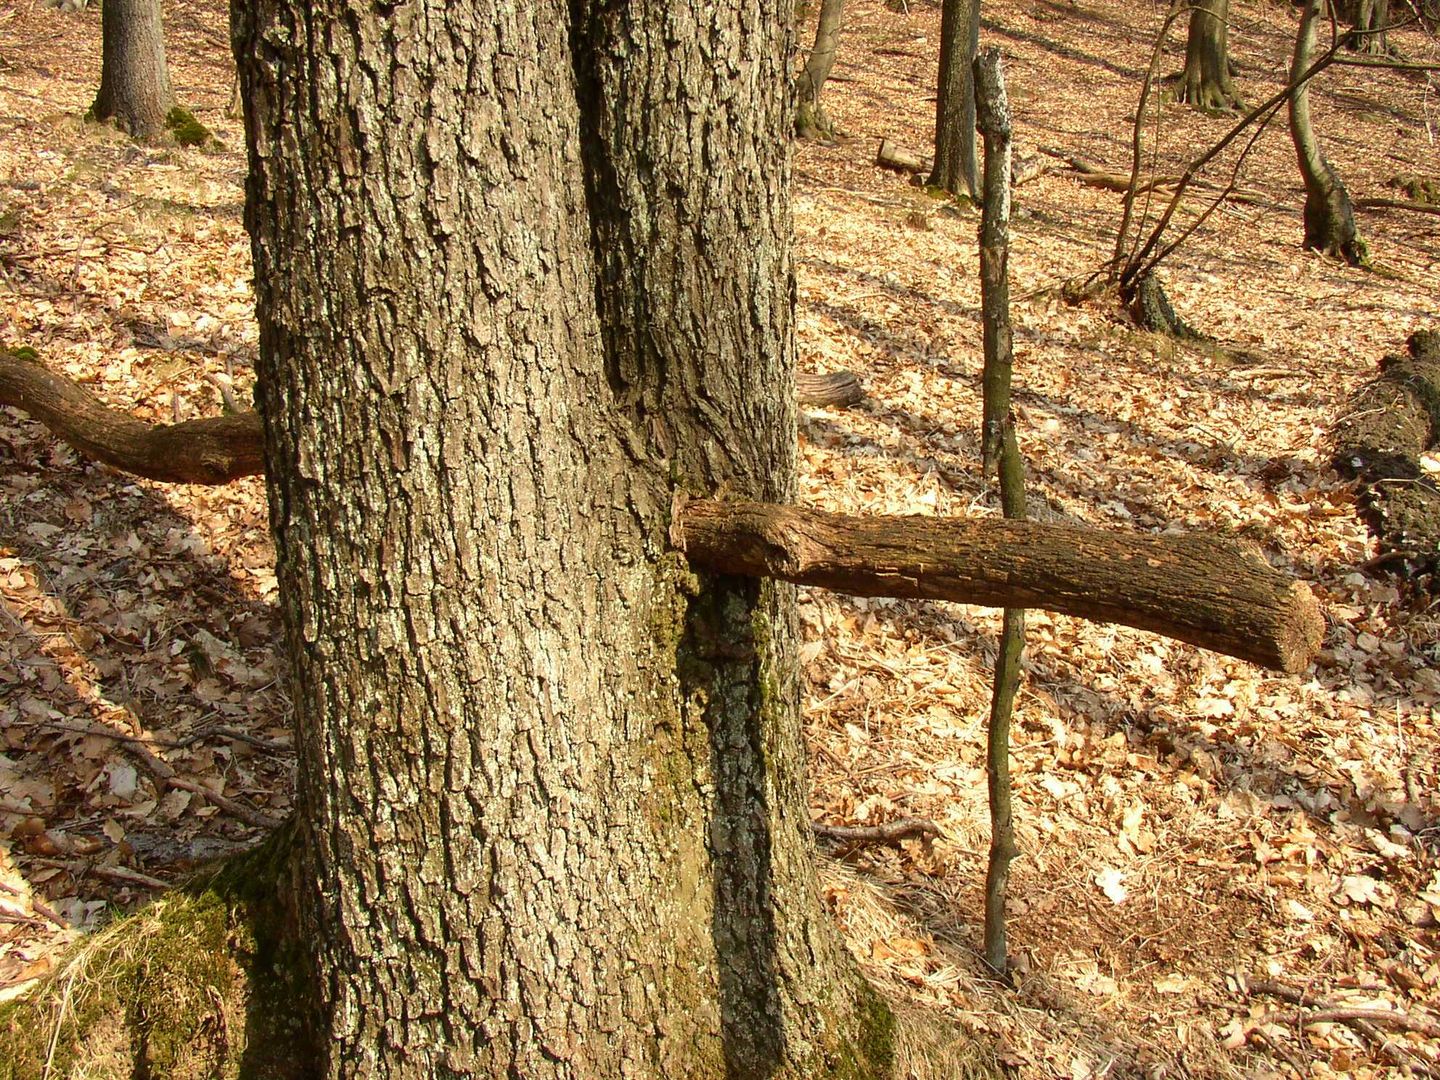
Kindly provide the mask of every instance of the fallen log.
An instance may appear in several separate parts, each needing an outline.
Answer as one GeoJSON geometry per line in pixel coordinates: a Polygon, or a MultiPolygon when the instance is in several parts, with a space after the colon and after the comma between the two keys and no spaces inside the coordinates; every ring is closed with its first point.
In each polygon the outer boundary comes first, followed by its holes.
{"type": "Polygon", "coordinates": [[[150,425],[108,406],[75,382],[50,371],[27,354],[0,350],[0,404],[21,408],[78,451],[129,473],[164,482],[220,484],[263,471],[262,434],[258,413],[247,412],[168,425],[150,425]]]}
{"type": "Polygon", "coordinates": [[[1210,535],[1139,535],[1015,520],[869,516],[857,517],[781,505],[706,500],[687,503],[680,509],[677,534],[690,561],[724,573],[772,577],[852,595],[921,598],[1003,607],[1028,607],[1145,629],[1289,673],[1305,669],[1322,641],[1325,622],[1308,587],[1272,569],[1255,550],[1210,535]]]}
{"type": "MultiPolygon", "coordinates": [[[[1075,179],[1086,185],[1120,193],[1129,191],[1130,174],[1113,171],[1055,148],[1041,146],[1040,153],[1060,160],[1069,167],[1075,179]]],[[[1191,180],[1191,186],[1205,190],[1222,191],[1228,201],[1252,204],[1265,204],[1267,199],[1263,192],[1212,183],[1195,178],[1191,180]]],[[[1139,182],[1136,188],[1137,194],[1153,190],[1171,196],[1182,178],[1178,176],[1162,176],[1139,182]]]]}
{"type": "Polygon", "coordinates": [[[1355,480],[1359,513],[1379,543],[1380,554],[1371,565],[1384,565],[1418,582],[1428,578],[1432,587],[1440,575],[1440,487],[1435,476],[1422,469],[1420,456],[1440,439],[1440,331],[1420,331],[1410,336],[1407,356],[1391,355],[1381,360],[1379,376],[1359,389],[1335,427],[1333,465],[1341,475],[1355,480]]]}
{"type": "MultiPolygon", "coordinates": [[[[928,176],[932,169],[932,161],[913,151],[899,145],[883,137],[878,147],[875,162],[877,166],[912,176],[928,176]]],[[[1053,168],[1046,164],[1035,154],[1014,158],[1011,169],[1011,181],[1013,186],[1019,186],[1050,172],[1053,168]]]]}
{"type": "MultiPolygon", "coordinates": [[[[903,173],[907,176],[929,176],[932,165],[929,159],[885,138],[881,138],[880,147],[876,152],[876,165],[897,173],[903,173]]],[[[1012,160],[1009,176],[1012,186],[1019,187],[1052,170],[1035,153],[1012,160]]]]}
{"type": "Polygon", "coordinates": [[[882,139],[877,150],[875,165],[895,171],[915,175],[928,174],[932,167],[931,162],[914,152],[893,143],[888,139],[882,139]]]}
{"type": "MultiPolygon", "coordinates": [[[[940,599],[995,606],[1033,607],[1146,629],[1285,671],[1301,671],[1319,646],[1324,624],[1308,588],[1272,570],[1257,553],[1208,536],[1133,536],[1096,530],[1016,521],[848,516],[768,504],[697,501],[680,508],[673,535],[693,561],[727,573],[774,577],[857,595],[940,599]]],[[[153,427],[104,405],[95,396],[30,359],[0,350],[0,404],[22,407],[77,449],[124,471],[162,481],[217,484],[263,471],[260,422],[255,412],[153,427]]]]}
{"type": "MultiPolygon", "coordinates": [[[[1122,193],[1128,191],[1131,179],[1129,174],[1111,171],[1077,157],[1070,156],[1065,159],[1067,163],[1081,182],[1087,185],[1122,193]]],[[[1172,190],[1179,181],[1178,175],[1152,178],[1137,185],[1137,192],[1144,192],[1153,189],[1165,191],[1172,190]]]]}
{"type": "Polygon", "coordinates": [[[812,831],[818,839],[848,846],[853,849],[869,845],[885,845],[899,848],[904,840],[917,839],[927,842],[934,839],[946,839],[944,832],[929,818],[903,817],[889,822],[868,826],[846,826],[812,822],[812,831]]]}
{"type": "Polygon", "coordinates": [[[822,407],[846,407],[855,404],[864,399],[864,392],[857,377],[852,372],[840,372],[828,374],[813,374],[800,372],[795,375],[798,404],[822,407]]]}
{"type": "Polygon", "coordinates": [[[1440,215],[1440,204],[1408,200],[1401,200],[1378,197],[1352,199],[1352,205],[1358,209],[1391,209],[1431,215],[1440,215]]]}

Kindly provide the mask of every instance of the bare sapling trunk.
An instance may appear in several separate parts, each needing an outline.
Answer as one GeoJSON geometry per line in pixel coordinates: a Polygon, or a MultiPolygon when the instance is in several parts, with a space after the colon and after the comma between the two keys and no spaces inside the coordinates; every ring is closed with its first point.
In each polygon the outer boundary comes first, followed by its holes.
{"type": "Polygon", "coordinates": [[[1176,100],[1208,112],[1232,111],[1243,108],[1243,102],[1232,81],[1228,48],[1228,18],[1229,0],[1197,0],[1190,16],[1185,67],[1178,77],[1175,88],[1176,100]]]}
{"type": "Polygon", "coordinates": [[[834,126],[821,102],[822,91],[833,67],[838,48],[843,12],[843,0],[821,0],[820,9],[815,38],[811,51],[797,81],[797,99],[795,125],[796,134],[804,138],[831,140],[836,136],[834,126]]]}
{"type": "Polygon", "coordinates": [[[1299,26],[1290,74],[1291,84],[1300,83],[1289,100],[1290,129],[1306,193],[1304,209],[1304,246],[1355,265],[1364,265],[1369,261],[1366,246],[1359,235],[1350,198],[1344,185],[1321,151],[1311,118],[1309,81],[1300,82],[1312,65],[1319,26],[1326,18],[1326,0],[1307,0],[1299,26]]]}
{"type": "Polygon", "coordinates": [[[935,158],[928,182],[956,196],[968,196],[973,202],[980,197],[976,137],[976,120],[972,65],[978,46],[980,0],[943,0],[935,136],[935,158]]]}
{"type": "Polygon", "coordinates": [[[105,0],[102,9],[102,70],[100,87],[89,114],[96,120],[113,120],[120,129],[137,138],[147,139],[162,135],[170,124],[170,115],[176,104],[166,64],[160,0],[105,0]]]}
{"type": "MultiPolygon", "coordinates": [[[[1019,453],[1010,406],[1013,340],[1008,303],[1008,231],[1010,193],[1011,123],[998,49],[988,49],[972,65],[979,125],[984,138],[984,196],[979,242],[984,353],[982,455],[985,474],[997,471],[1004,518],[1023,519],[1026,515],[1024,465],[1019,453]]],[[[1019,664],[1024,642],[1024,608],[1006,607],[996,664],[987,739],[987,770],[991,833],[985,896],[984,955],[989,968],[1003,976],[1008,970],[1005,907],[1011,863],[1017,852],[1013,829],[1009,755],[1010,724],[1020,675],[1019,664]]]]}

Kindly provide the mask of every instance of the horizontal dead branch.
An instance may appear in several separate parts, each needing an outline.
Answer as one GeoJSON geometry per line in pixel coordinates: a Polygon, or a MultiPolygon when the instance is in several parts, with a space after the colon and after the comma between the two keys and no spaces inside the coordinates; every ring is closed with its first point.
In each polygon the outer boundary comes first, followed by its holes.
{"type": "MultiPolygon", "coordinates": [[[[1111,171],[1077,157],[1070,156],[1066,161],[1082,183],[1112,191],[1123,193],[1129,189],[1130,174],[1111,171]]],[[[1143,192],[1152,189],[1173,189],[1180,179],[1177,175],[1153,178],[1140,184],[1136,191],[1143,192]]]]}
{"type": "Polygon", "coordinates": [[[0,404],[21,408],[78,451],[129,473],[164,482],[220,484],[264,471],[260,418],[254,411],[169,425],[150,425],[109,407],[73,381],[50,371],[37,362],[0,349],[0,404]]]}
{"type": "Polygon", "coordinates": [[[1258,553],[1232,541],[1206,535],[1138,535],[1022,521],[838,515],[817,510],[760,503],[696,501],[682,507],[677,533],[691,562],[725,573],[778,578],[853,595],[925,598],[991,606],[1035,608],[1148,630],[1291,673],[1306,667],[1321,643],[1325,623],[1307,586],[1273,570],[1258,553]]]}
{"type": "Polygon", "coordinates": [[[1359,209],[1391,209],[1440,216],[1440,204],[1406,200],[1400,200],[1381,197],[1354,198],[1352,205],[1359,209]]]}
{"type": "MultiPolygon", "coordinates": [[[[58,437],[82,453],[124,471],[162,482],[221,484],[263,471],[262,429],[259,415],[251,410],[171,425],[150,425],[108,406],[74,381],[52,372],[36,361],[0,349],[0,404],[21,408],[49,428],[58,437]]],[[[851,371],[825,374],[796,374],[797,399],[801,404],[825,407],[846,407],[864,399],[864,390],[851,371]]],[[[215,382],[233,411],[236,402],[227,385],[215,382]]]]}
{"type": "MultiPolygon", "coordinates": [[[[698,502],[687,506],[675,524],[675,534],[695,561],[723,572],[776,577],[859,595],[929,598],[995,606],[1033,607],[1146,629],[1288,672],[1303,669],[1319,646],[1325,624],[1307,587],[1273,571],[1258,554],[1209,536],[1131,536],[1094,530],[1022,522],[845,516],[767,504],[698,502]]],[[[0,403],[25,409],[77,449],[125,471],[163,481],[218,484],[263,470],[260,421],[254,412],[154,428],[106,406],[87,391],[30,360],[0,350],[0,403]]],[[[207,791],[198,793],[250,824],[269,825],[269,817],[207,791]]],[[[161,775],[174,788],[187,784],[161,775]]]]}

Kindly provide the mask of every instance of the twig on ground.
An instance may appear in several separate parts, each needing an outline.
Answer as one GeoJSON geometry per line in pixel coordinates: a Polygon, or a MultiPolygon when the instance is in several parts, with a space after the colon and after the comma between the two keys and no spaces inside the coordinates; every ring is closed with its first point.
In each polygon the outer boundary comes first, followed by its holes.
{"type": "Polygon", "coordinates": [[[102,865],[85,858],[61,858],[37,857],[33,860],[39,865],[63,870],[77,879],[86,875],[91,875],[127,885],[138,885],[149,889],[167,890],[173,887],[173,883],[126,867],[102,865]]]}
{"type": "Polygon", "coordinates": [[[1416,549],[1397,549],[1383,552],[1357,565],[1353,570],[1363,573],[1380,567],[1396,561],[1423,557],[1424,553],[1416,549]]]}
{"type": "Polygon", "coordinates": [[[817,838],[854,847],[881,844],[898,847],[903,840],[945,838],[943,831],[928,818],[905,817],[873,826],[839,826],[812,822],[812,829],[817,838]]]}
{"type": "Polygon", "coordinates": [[[86,869],[97,876],[124,884],[135,885],[154,890],[167,890],[173,887],[172,883],[144,873],[120,866],[89,865],[86,869]]]}
{"type": "Polygon", "coordinates": [[[202,784],[173,776],[163,781],[168,787],[181,789],[199,795],[230,815],[254,827],[269,830],[277,828],[282,824],[282,820],[249,807],[237,801],[216,793],[202,784]]]}
{"type": "MultiPolygon", "coordinates": [[[[141,763],[163,788],[184,790],[200,796],[228,814],[254,827],[270,830],[281,825],[281,819],[260,812],[214,791],[202,784],[179,777],[174,768],[150,747],[164,744],[147,737],[139,737],[112,731],[100,726],[67,725],[48,721],[43,725],[112,739],[118,742],[141,763]]],[[[226,737],[237,737],[226,730],[226,737]]]]}
{"type": "Polygon", "coordinates": [[[1424,1057],[1396,1043],[1378,1029],[1380,1025],[1416,1032],[1430,1038],[1440,1038],[1440,1022],[1401,1011],[1364,1006],[1351,1006],[1326,998],[1312,996],[1304,990],[1272,980],[1242,978],[1241,985],[1247,995],[1264,994],[1298,1005],[1296,1009],[1259,1018],[1253,1024],[1288,1024],[1310,1026],[1321,1023],[1341,1023],[1350,1027],[1374,1045],[1377,1051],[1395,1063],[1425,1076],[1440,1077],[1440,1071],[1424,1057]]]}
{"type": "Polygon", "coordinates": [[[1365,1006],[1337,1006],[1309,1011],[1302,1008],[1267,1015],[1257,1019],[1256,1023],[1311,1026],[1324,1023],[1341,1023],[1354,1027],[1358,1021],[1372,1025],[1392,1027],[1408,1031],[1414,1031],[1430,1038],[1440,1037],[1440,1024],[1399,1011],[1365,1006]]]}
{"type": "MultiPolygon", "coordinates": [[[[31,907],[34,911],[60,928],[68,928],[69,923],[50,906],[31,895],[28,899],[31,907]]],[[[0,882],[0,890],[17,897],[25,898],[26,894],[21,890],[4,882],[0,882]]]]}

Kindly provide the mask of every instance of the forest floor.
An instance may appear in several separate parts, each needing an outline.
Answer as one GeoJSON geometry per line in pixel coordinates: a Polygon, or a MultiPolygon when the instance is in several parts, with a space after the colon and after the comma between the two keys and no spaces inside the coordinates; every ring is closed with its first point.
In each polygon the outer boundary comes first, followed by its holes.
{"type": "MultiPolygon", "coordinates": [[[[1032,612],[1013,741],[1019,857],[1011,881],[1015,988],[991,981],[978,957],[988,823],[982,763],[998,612],[950,605],[802,594],[815,818],[842,825],[929,816],[946,834],[933,844],[830,854],[821,867],[828,899],[863,969],[896,998],[931,1004],[1001,1041],[1006,1061],[1023,1077],[1353,1075],[1440,1070],[1440,608],[1366,569],[1373,552],[1349,489],[1329,468],[1328,430],[1383,356],[1436,318],[1440,218],[1367,211],[1360,221],[1379,271],[1352,270],[1301,250],[1300,184],[1286,131],[1278,124],[1260,140],[1242,175],[1254,201],[1225,204],[1161,269],[1180,314],[1219,344],[1189,347],[1136,330],[1110,298],[1067,305],[1061,287],[1100,268],[1113,249],[1121,198],[1058,169],[1017,189],[1011,258],[1017,418],[1036,518],[1148,531],[1182,528],[1241,534],[1315,590],[1329,617],[1324,652],[1305,674],[1289,678],[1143,632],[1032,612]],[[1368,1028],[1335,1017],[1353,1009],[1390,1012],[1368,1028]],[[1283,997],[1282,987],[1328,1008],[1328,1022],[1283,997]]],[[[275,585],[261,482],[214,488],[151,484],[85,461],[17,411],[0,410],[0,869],[0,998],[42,975],[73,936],[207,859],[251,843],[289,808],[292,762],[286,700],[277,682],[275,585]]],[[[99,73],[99,19],[21,1],[0,7],[0,344],[33,346],[46,363],[144,420],[218,414],[222,382],[249,396],[256,345],[243,207],[243,131],[232,117],[226,11],[216,0],[166,3],[171,71],[181,98],[224,142],[218,151],[147,147],[81,122],[99,73]]],[[[857,372],[869,397],[857,408],[802,413],[803,501],[843,511],[961,515],[998,513],[978,465],[980,337],[975,214],[872,166],[882,136],[924,153],[932,135],[938,8],[852,0],[827,105],[845,137],[798,147],[794,163],[800,350],[806,370],[857,372]]],[[[1163,6],[1108,0],[1004,0],[988,6],[982,42],[1003,48],[1020,154],[1053,148],[1111,170],[1128,170],[1131,122],[1163,6]]],[[[1312,104],[1326,153],[1356,196],[1391,196],[1396,174],[1440,175],[1434,86],[1425,76],[1336,67],[1315,85],[1312,104]]],[[[1231,30],[1239,88],[1256,102],[1280,87],[1297,20],[1291,4],[1245,1],[1231,30]]],[[[1234,121],[1164,106],[1158,171],[1171,174],[1234,121]]],[[[1436,59],[1434,42],[1406,30],[1393,43],[1411,58],[1436,59]]],[[[1180,68],[1184,41],[1176,34],[1162,69],[1180,68]]]]}

